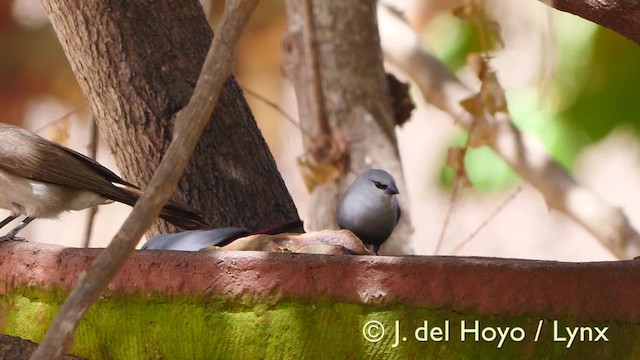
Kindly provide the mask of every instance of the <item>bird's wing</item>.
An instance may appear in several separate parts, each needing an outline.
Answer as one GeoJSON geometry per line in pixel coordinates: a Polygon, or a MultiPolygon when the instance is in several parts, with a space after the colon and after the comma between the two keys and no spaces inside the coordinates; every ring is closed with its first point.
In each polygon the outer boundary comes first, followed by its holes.
{"type": "Polygon", "coordinates": [[[107,168],[102,165],[96,161],[88,157],[83,154],[71,149],[62,146],[56,143],[51,142],[54,146],[72,156],[85,165],[92,169],[103,177],[110,182],[119,184],[127,186],[138,189],[139,188],[135,185],[126,181],[107,168]]]}
{"type": "Polygon", "coordinates": [[[79,153],[44,139],[32,133],[20,128],[3,124],[0,130],[3,135],[0,142],[0,169],[4,170],[19,176],[41,182],[60,185],[87,190],[100,194],[121,202],[130,203],[132,199],[111,183],[117,183],[137,188],[132,184],[128,183],[102,165],[79,153]],[[73,171],[67,171],[70,167],[73,171]]]}
{"type": "Polygon", "coordinates": [[[248,230],[241,228],[228,227],[226,228],[219,228],[208,230],[201,230],[189,231],[171,234],[165,234],[159,235],[147,241],[142,247],[142,249],[155,250],[170,250],[193,251],[197,251],[210,246],[223,246],[240,237],[251,235],[248,230]]]}
{"type": "Polygon", "coordinates": [[[399,221],[401,216],[401,209],[399,205],[399,203],[396,197],[394,195],[393,200],[393,206],[395,210],[396,214],[396,226],[399,221]]]}

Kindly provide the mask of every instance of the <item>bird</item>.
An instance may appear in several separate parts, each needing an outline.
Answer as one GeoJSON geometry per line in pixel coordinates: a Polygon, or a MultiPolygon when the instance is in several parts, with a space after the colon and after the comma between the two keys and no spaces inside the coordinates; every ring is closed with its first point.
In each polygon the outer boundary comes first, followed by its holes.
{"type": "Polygon", "coordinates": [[[193,230],[169,234],[160,234],[150,239],[143,245],[141,249],[146,250],[167,250],[190,251],[197,251],[212,246],[223,246],[238,238],[251,235],[251,232],[244,228],[230,227],[224,227],[207,230],[193,230]]]}
{"type": "Polygon", "coordinates": [[[360,174],[343,194],[338,205],[336,215],[338,226],[342,229],[349,229],[367,245],[373,245],[374,252],[377,256],[381,246],[391,235],[399,220],[401,213],[400,207],[396,196],[399,192],[392,175],[382,169],[370,169],[360,174]]]}
{"type": "Polygon", "coordinates": [[[164,234],[158,235],[150,239],[142,246],[142,250],[168,250],[191,251],[197,251],[212,246],[217,246],[221,247],[227,245],[240,238],[251,235],[262,234],[274,235],[289,232],[297,233],[302,228],[303,224],[299,219],[294,219],[278,225],[252,232],[244,228],[234,227],[224,227],[207,230],[193,230],[169,234],[164,234]]]}
{"type": "MultiPolygon", "coordinates": [[[[21,215],[26,217],[16,227],[0,238],[0,242],[7,240],[24,240],[16,237],[19,231],[36,218],[56,218],[61,214],[71,210],[79,210],[113,202],[118,202],[133,206],[143,192],[138,187],[126,181],[94,160],[80,153],[43,138],[25,129],[5,123],[0,123],[0,208],[10,210],[10,215],[0,223],[0,229],[21,215]]],[[[159,216],[172,224],[188,230],[209,228],[200,211],[189,206],[170,200],[162,209],[159,216]]]]}

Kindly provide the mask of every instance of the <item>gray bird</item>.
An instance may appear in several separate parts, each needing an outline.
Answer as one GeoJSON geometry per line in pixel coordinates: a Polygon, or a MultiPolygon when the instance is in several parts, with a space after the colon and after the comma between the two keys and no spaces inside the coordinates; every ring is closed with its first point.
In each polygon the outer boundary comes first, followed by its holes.
{"type": "Polygon", "coordinates": [[[303,225],[302,221],[296,219],[267,228],[252,232],[244,228],[232,227],[224,227],[206,230],[195,230],[187,231],[171,234],[161,234],[147,241],[142,247],[143,250],[169,250],[192,251],[198,251],[204,248],[212,246],[225,246],[239,238],[254,234],[266,234],[273,235],[288,232],[299,232],[303,225]]]}
{"type": "MultiPolygon", "coordinates": [[[[77,152],[47,140],[24,129],[0,122],[0,208],[9,210],[12,214],[0,222],[0,229],[22,214],[27,217],[6,235],[0,237],[0,241],[15,239],[16,234],[35,218],[55,218],[62,213],[72,210],[79,210],[115,201],[134,206],[142,192],[136,186],[126,181],[95,161],[77,152]]],[[[170,200],[162,209],[159,216],[177,226],[187,229],[201,229],[209,227],[198,210],[170,200]]]]}
{"type": "Polygon", "coordinates": [[[204,248],[212,246],[222,246],[240,237],[252,234],[247,229],[232,227],[227,227],[208,230],[194,230],[171,234],[162,234],[155,237],[146,242],[141,249],[154,250],[168,250],[191,251],[198,251],[204,248]]]}
{"type": "Polygon", "coordinates": [[[400,208],[395,195],[399,193],[393,176],[384,170],[376,169],[370,169],[361,174],[345,192],[340,200],[337,210],[337,221],[340,228],[350,230],[366,244],[373,245],[376,256],[380,247],[389,237],[393,231],[400,217],[400,208]]]}

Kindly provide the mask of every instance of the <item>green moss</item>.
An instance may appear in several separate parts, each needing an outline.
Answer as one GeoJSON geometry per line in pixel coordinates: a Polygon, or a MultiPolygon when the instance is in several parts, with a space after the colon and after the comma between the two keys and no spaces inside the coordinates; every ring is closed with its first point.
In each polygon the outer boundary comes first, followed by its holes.
{"type": "MultiPolygon", "coordinates": [[[[280,359],[368,358],[397,359],[413,358],[430,359],[451,358],[460,359],[493,358],[640,358],[640,325],[628,323],[591,323],[566,317],[558,319],[561,332],[567,326],[610,327],[607,332],[608,342],[576,341],[568,350],[565,342],[553,340],[553,319],[545,319],[539,341],[534,340],[540,316],[482,316],[445,309],[412,308],[401,305],[377,306],[337,302],[326,296],[314,302],[294,300],[279,302],[243,298],[233,299],[222,297],[202,299],[192,298],[168,298],[158,295],[122,296],[112,294],[99,300],[89,311],[76,332],[74,353],[93,359],[280,359]],[[480,339],[476,341],[471,333],[463,342],[461,338],[462,326],[473,327],[477,319],[480,329],[519,328],[526,337],[519,342],[508,338],[499,348],[499,340],[480,339]],[[378,342],[370,342],[364,339],[363,326],[377,322],[383,327],[370,330],[369,335],[382,335],[378,342]],[[436,327],[449,330],[449,339],[436,336],[424,337],[436,327]]],[[[0,298],[0,332],[40,342],[64,297],[54,291],[50,293],[22,288],[0,298]]]]}

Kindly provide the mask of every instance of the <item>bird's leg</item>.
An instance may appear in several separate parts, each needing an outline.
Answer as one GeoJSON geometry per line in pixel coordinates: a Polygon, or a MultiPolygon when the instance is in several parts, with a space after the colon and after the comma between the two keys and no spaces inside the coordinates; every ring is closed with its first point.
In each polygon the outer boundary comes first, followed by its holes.
{"type": "Polygon", "coordinates": [[[12,221],[17,218],[17,215],[10,215],[1,222],[0,223],[0,228],[4,227],[5,226],[12,221]]]}
{"type": "MultiPolygon", "coordinates": [[[[0,238],[0,242],[6,241],[9,240],[21,241],[25,241],[25,239],[16,237],[17,233],[22,229],[27,226],[30,222],[34,220],[34,218],[30,217],[26,217],[24,220],[8,233],[0,238]]],[[[6,219],[5,219],[1,224],[8,220],[6,219]]]]}

